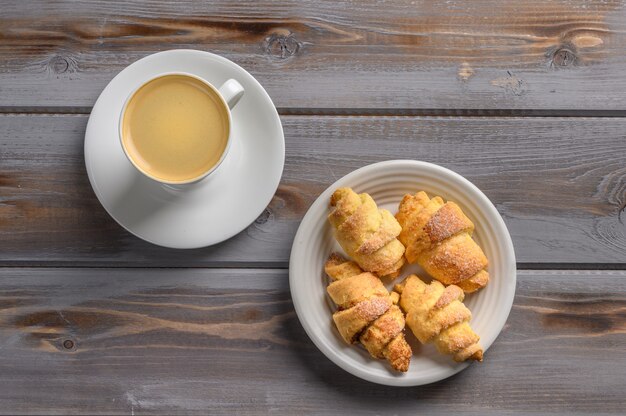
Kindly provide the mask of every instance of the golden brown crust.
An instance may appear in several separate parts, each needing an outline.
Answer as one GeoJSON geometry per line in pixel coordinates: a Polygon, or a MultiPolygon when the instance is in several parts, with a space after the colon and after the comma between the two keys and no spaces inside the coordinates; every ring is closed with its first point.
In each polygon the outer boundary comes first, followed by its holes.
{"type": "Polygon", "coordinates": [[[462,302],[464,294],[461,289],[453,285],[445,287],[439,282],[434,280],[428,285],[416,276],[411,274],[401,285],[396,285],[396,290],[401,290],[400,306],[406,315],[406,324],[422,344],[433,342],[441,353],[451,355],[455,361],[473,360],[482,361],[482,348],[478,343],[479,337],[472,329],[469,324],[471,313],[462,302]]]}
{"type": "Polygon", "coordinates": [[[431,217],[424,227],[424,231],[430,238],[431,242],[435,243],[439,243],[450,237],[461,232],[473,232],[474,224],[464,214],[458,205],[453,202],[447,202],[431,217]]]}
{"type": "Polygon", "coordinates": [[[390,296],[394,305],[398,303],[400,295],[398,293],[394,292],[390,293],[390,296]]]}
{"type": "Polygon", "coordinates": [[[411,263],[415,262],[418,254],[430,247],[431,243],[429,236],[422,231],[430,219],[443,204],[443,200],[439,196],[431,199],[423,192],[419,192],[415,195],[405,195],[399,206],[399,212],[395,215],[401,225],[402,231],[398,238],[404,244],[407,249],[405,254],[408,261],[411,263]]]}
{"type": "Polygon", "coordinates": [[[339,280],[345,277],[349,277],[358,274],[362,273],[362,270],[356,263],[347,261],[337,253],[332,253],[327,261],[325,265],[325,272],[334,280],[339,280]]]}
{"type": "Polygon", "coordinates": [[[418,257],[418,262],[431,276],[445,284],[457,284],[474,276],[479,272],[484,270],[488,263],[484,254],[480,248],[467,233],[462,233],[447,239],[444,243],[435,245],[429,250],[422,252],[418,257]]]}
{"type": "Polygon", "coordinates": [[[338,188],[330,198],[331,211],[328,218],[335,231],[335,237],[343,248],[363,270],[374,273],[380,277],[388,275],[397,275],[404,262],[404,247],[397,238],[401,231],[400,225],[393,215],[387,210],[379,209],[371,196],[365,193],[357,194],[350,188],[338,188]]]}
{"type": "Polygon", "coordinates": [[[398,371],[403,372],[408,371],[412,354],[412,350],[408,343],[407,343],[403,333],[400,333],[388,344],[383,353],[384,357],[389,361],[392,367],[398,371]]]}
{"type": "Polygon", "coordinates": [[[385,313],[370,324],[361,335],[359,339],[362,345],[364,345],[373,357],[378,358],[384,358],[383,352],[385,347],[404,329],[405,322],[403,314],[398,306],[392,305],[385,313]]]}
{"type": "Polygon", "coordinates": [[[400,205],[396,218],[402,226],[402,231],[398,238],[406,247],[405,256],[410,263],[418,263],[434,278],[447,285],[455,284],[462,288],[467,293],[475,291],[485,286],[490,278],[486,269],[488,262],[482,250],[471,237],[475,226],[455,202],[445,202],[439,197],[429,198],[425,192],[419,192],[414,195],[405,195],[400,205]]]}
{"type": "Polygon", "coordinates": [[[348,343],[354,343],[362,331],[372,322],[388,310],[392,303],[389,297],[376,297],[363,301],[348,309],[338,311],[333,315],[333,319],[343,339],[348,343]]]}
{"type": "Polygon", "coordinates": [[[374,358],[386,358],[394,369],[398,371],[407,371],[412,353],[404,338],[403,330],[405,325],[404,315],[396,304],[399,298],[397,294],[391,295],[378,278],[371,273],[363,272],[354,262],[348,261],[336,254],[331,254],[325,265],[326,272],[334,281],[329,284],[327,290],[332,300],[338,305],[339,310],[333,314],[333,319],[343,339],[348,343],[355,343],[358,339],[374,358]]]}
{"type": "Polygon", "coordinates": [[[357,250],[357,254],[368,255],[372,254],[382,248],[397,237],[401,231],[401,227],[393,215],[389,211],[382,209],[378,209],[381,216],[381,226],[374,232],[368,238],[357,250]]]}
{"type": "Polygon", "coordinates": [[[477,361],[482,362],[483,360],[483,351],[481,346],[477,344],[473,344],[465,349],[460,351],[454,355],[454,361],[461,362],[469,360],[477,361]]]}
{"type": "Polygon", "coordinates": [[[457,286],[452,285],[445,288],[443,293],[437,301],[434,306],[435,309],[440,309],[448,305],[454,301],[454,300],[458,300],[462,302],[464,298],[464,294],[462,289],[457,286]]]}
{"type": "Polygon", "coordinates": [[[485,270],[481,270],[473,276],[467,279],[462,281],[457,284],[465,293],[471,293],[483,287],[488,283],[489,279],[489,274],[485,270]]]}
{"type": "Polygon", "coordinates": [[[327,287],[327,291],[334,302],[338,305],[340,309],[344,309],[349,308],[361,302],[374,297],[388,297],[389,294],[386,288],[381,284],[380,279],[370,273],[362,273],[357,275],[349,276],[333,282],[327,287]]]}

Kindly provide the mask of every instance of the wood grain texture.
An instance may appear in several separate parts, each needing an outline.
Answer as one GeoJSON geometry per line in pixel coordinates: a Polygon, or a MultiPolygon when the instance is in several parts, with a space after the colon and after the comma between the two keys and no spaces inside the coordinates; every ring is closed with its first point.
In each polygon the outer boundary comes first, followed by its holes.
{"type": "Polygon", "coordinates": [[[374,385],[351,376],[327,360],[306,336],[295,315],[289,292],[286,268],[293,237],[305,210],[328,185],[354,169],[377,161],[404,158],[433,162],[455,170],[477,184],[495,204],[508,226],[521,268],[626,268],[626,9],[620,0],[533,0],[521,2],[440,0],[238,1],[162,0],[0,1],[0,414],[407,414],[486,415],[517,414],[624,414],[626,399],[626,271],[519,270],[515,303],[502,334],[487,352],[485,361],[445,381],[418,388],[393,388],[374,385]],[[282,115],[286,138],[286,165],[279,191],[262,215],[242,233],[215,247],[186,251],[164,250],[133,237],[108,216],[95,197],[85,174],[83,141],[87,117],[89,111],[105,84],[127,65],[151,53],[174,48],[200,49],[220,54],[248,69],[267,89],[282,115]],[[614,118],[506,117],[502,115],[600,115],[614,118]]]}
{"type": "Polygon", "coordinates": [[[626,218],[623,212],[626,201],[626,119],[549,118],[375,117],[336,117],[286,116],[282,118],[286,136],[286,166],[278,192],[264,213],[249,227],[231,240],[210,248],[187,251],[162,249],[137,239],[125,231],[108,216],[95,197],[87,179],[83,159],[83,138],[87,117],[79,115],[50,116],[5,115],[0,117],[0,265],[48,264],[73,266],[78,264],[112,266],[244,266],[283,267],[287,265],[292,240],[300,220],[314,199],[338,178],[361,166],[388,159],[409,158],[433,162],[455,170],[475,183],[494,203],[510,229],[519,263],[595,263],[626,264],[626,218]]]}
{"type": "Polygon", "coordinates": [[[158,51],[175,48],[190,48],[211,51],[229,58],[250,71],[264,85],[280,109],[305,108],[332,109],[537,109],[624,110],[626,103],[626,10],[620,0],[575,0],[504,2],[497,0],[462,1],[452,0],[410,0],[387,2],[373,0],[353,1],[165,1],[8,1],[0,1],[0,108],[43,109],[88,111],[103,87],[116,73],[135,60],[158,51]]]}
{"type": "Polygon", "coordinates": [[[0,269],[0,413],[179,414],[337,414],[346,412],[364,414],[494,414],[519,412],[525,414],[621,414],[625,404],[626,365],[626,271],[520,271],[515,303],[505,329],[487,353],[484,361],[445,381],[419,388],[394,388],[373,385],[349,375],[324,357],[307,337],[297,319],[288,292],[287,272],[283,270],[119,269],[0,269]]]}

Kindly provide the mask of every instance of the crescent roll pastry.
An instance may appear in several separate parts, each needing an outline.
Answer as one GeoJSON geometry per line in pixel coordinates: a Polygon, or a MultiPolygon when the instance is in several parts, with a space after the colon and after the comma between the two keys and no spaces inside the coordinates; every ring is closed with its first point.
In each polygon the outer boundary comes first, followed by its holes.
{"type": "Polygon", "coordinates": [[[445,287],[439,282],[434,280],[428,285],[415,275],[411,275],[400,284],[396,285],[395,290],[401,294],[399,303],[406,316],[407,325],[422,344],[433,342],[440,353],[452,355],[453,359],[458,362],[469,360],[482,361],[483,355],[483,349],[478,343],[479,337],[470,326],[471,312],[462,302],[464,298],[464,292],[458,286],[452,285],[445,287]]]}
{"type": "Polygon", "coordinates": [[[444,203],[443,199],[438,196],[431,199],[425,192],[419,192],[414,195],[406,194],[400,204],[396,218],[403,228],[398,238],[406,247],[406,257],[409,263],[417,263],[434,278],[447,285],[455,284],[468,293],[473,292],[483,287],[488,283],[489,275],[485,269],[488,265],[488,261],[482,250],[472,238],[474,225],[457,204],[449,201],[444,203]]]}
{"type": "Polygon", "coordinates": [[[380,277],[385,276],[396,277],[404,261],[404,245],[396,238],[401,232],[400,224],[389,211],[378,208],[371,196],[365,193],[357,194],[350,188],[340,188],[333,193],[330,202],[332,208],[328,218],[335,231],[336,239],[349,256],[364,270],[375,274],[380,277]]]}
{"type": "Polygon", "coordinates": [[[374,358],[385,359],[389,362],[394,370],[406,372],[409,366],[412,350],[405,340],[403,331],[405,324],[404,315],[397,305],[398,297],[397,293],[390,294],[384,286],[378,277],[368,272],[363,272],[356,263],[347,260],[336,254],[331,254],[325,265],[325,272],[334,280],[327,286],[327,291],[332,299],[338,306],[338,310],[333,315],[333,319],[342,337],[347,343],[352,344],[358,340],[374,358]]]}

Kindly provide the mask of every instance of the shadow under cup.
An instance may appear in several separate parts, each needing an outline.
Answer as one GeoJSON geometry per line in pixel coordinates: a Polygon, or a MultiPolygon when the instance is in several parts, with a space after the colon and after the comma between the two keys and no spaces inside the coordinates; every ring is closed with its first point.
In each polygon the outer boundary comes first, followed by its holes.
{"type": "Polygon", "coordinates": [[[171,73],[158,76],[144,83],[131,94],[124,105],[120,118],[120,139],[124,152],[132,164],[144,175],[156,181],[166,184],[187,184],[199,181],[215,170],[226,157],[230,144],[231,119],[229,106],[218,90],[206,81],[191,74],[171,73]]]}

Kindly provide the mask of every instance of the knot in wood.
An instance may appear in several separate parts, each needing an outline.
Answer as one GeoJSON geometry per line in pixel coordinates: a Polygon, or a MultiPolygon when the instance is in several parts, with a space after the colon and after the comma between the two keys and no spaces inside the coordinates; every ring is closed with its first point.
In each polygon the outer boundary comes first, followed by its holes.
{"type": "Polygon", "coordinates": [[[260,225],[265,223],[270,219],[271,215],[271,212],[267,207],[255,221],[255,225],[256,224],[260,225]]]}
{"type": "Polygon", "coordinates": [[[576,60],[576,55],[570,50],[566,48],[560,48],[554,52],[552,60],[552,64],[559,67],[566,67],[572,65],[576,60]]]}
{"type": "Polygon", "coordinates": [[[75,348],[75,344],[73,340],[68,339],[63,342],[63,347],[68,350],[74,350],[75,348]]]}
{"type": "MultiPolygon", "coordinates": [[[[618,221],[623,224],[624,224],[624,222],[622,216],[626,211],[626,198],[620,205],[618,208],[618,221]]],[[[623,216],[626,217],[626,215],[623,216]]]]}
{"type": "Polygon", "coordinates": [[[53,72],[59,74],[67,72],[70,66],[70,65],[69,61],[65,58],[57,55],[52,58],[49,63],[49,67],[51,68],[53,72]]]}
{"type": "Polygon", "coordinates": [[[295,37],[293,33],[288,32],[286,33],[274,33],[265,38],[265,52],[278,59],[286,59],[297,54],[302,45],[295,37]]]}

